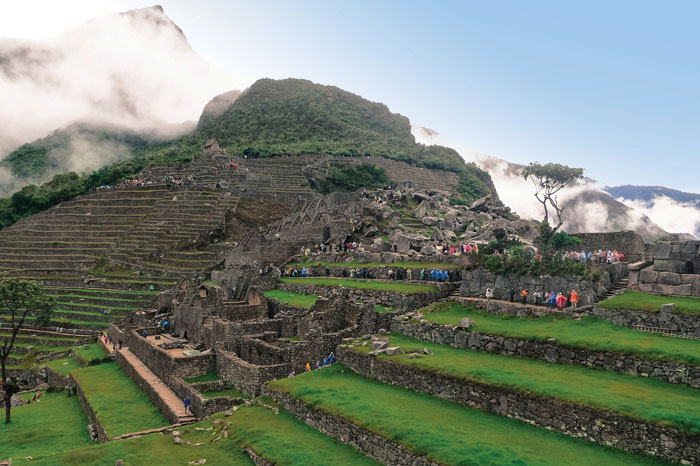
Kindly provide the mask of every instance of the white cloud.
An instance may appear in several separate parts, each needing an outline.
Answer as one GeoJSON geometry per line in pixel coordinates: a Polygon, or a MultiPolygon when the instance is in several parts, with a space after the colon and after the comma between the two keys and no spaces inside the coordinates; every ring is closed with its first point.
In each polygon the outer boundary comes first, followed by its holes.
{"type": "MultiPolygon", "coordinates": [[[[95,18],[50,40],[0,39],[0,158],[19,145],[47,135],[52,131],[77,121],[124,126],[135,129],[150,128],[197,119],[205,103],[215,95],[243,85],[227,73],[209,64],[192,50],[181,31],[174,26],[163,12],[153,7],[126,14],[110,14],[95,18]]],[[[51,2],[60,5],[64,2],[51,2]]]]}
{"type": "Polygon", "coordinates": [[[700,208],[692,204],[678,202],[666,196],[657,196],[648,201],[636,199],[630,199],[618,198],[617,200],[634,209],[643,213],[667,231],[677,233],[688,233],[700,238],[700,208]]]}

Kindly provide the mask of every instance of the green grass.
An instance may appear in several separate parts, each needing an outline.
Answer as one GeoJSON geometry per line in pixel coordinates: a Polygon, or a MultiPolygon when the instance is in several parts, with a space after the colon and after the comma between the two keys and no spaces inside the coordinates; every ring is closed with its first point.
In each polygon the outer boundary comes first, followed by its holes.
{"type": "MultiPolygon", "coordinates": [[[[378,356],[413,367],[468,380],[555,398],[590,407],[619,413],[648,422],[673,425],[683,431],[700,432],[700,391],[683,385],[673,385],[654,379],[633,376],[602,370],[570,365],[556,365],[542,361],[454,348],[450,346],[434,344],[400,335],[390,335],[391,346],[400,346],[403,351],[427,349],[433,351],[433,355],[410,359],[408,353],[392,356],[378,356]]],[[[356,346],[359,351],[369,352],[369,346],[356,346]]]]}
{"type": "Polygon", "coordinates": [[[149,295],[154,296],[159,294],[159,291],[129,291],[123,290],[101,289],[75,288],[68,288],[46,287],[46,289],[50,290],[54,290],[70,292],[78,292],[81,294],[98,294],[102,295],[106,294],[125,295],[131,295],[142,296],[149,295]]]}
{"type": "Polygon", "coordinates": [[[700,341],[666,336],[632,330],[626,327],[614,325],[608,321],[594,317],[587,317],[577,320],[547,316],[538,318],[518,317],[511,315],[499,315],[478,311],[470,307],[455,303],[440,303],[422,310],[426,320],[442,324],[457,325],[461,318],[468,317],[476,323],[473,329],[481,333],[543,342],[550,338],[555,338],[557,344],[580,348],[641,356],[639,357],[674,361],[700,366],[700,341]],[[436,310],[428,313],[431,308],[436,310]]]}
{"type": "Polygon", "coordinates": [[[599,306],[608,309],[620,309],[639,310],[651,312],[657,312],[663,304],[676,303],[676,308],[675,312],[679,314],[700,315],[700,298],[656,295],[631,290],[627,290],[623,294],[617,295],[599,303],[599,306]]]}
{"type": "Polygon", "coordinates": [[[237,398],[244,398],[246,399],[250,397],[233,388],[226,389],[213,391],[202,392],[202,395],[206,398],[224,397],[237,398]]]}
{"type": "MultiPolygon", "coordinates": [[[[95,296],[75,294],[56,294],[55,297],[62,299],[66,298],[75,299],[87,299],[103,301],[130,302],[134,302],[149,303],[153,300],[149,299],[139,298],[116,298],[100,296],[95,296]]],[[[72,305],[76,303],[71,302],[72,305]]],[[[95,306],[101,306],[99,305],[92,305],[95,306]]]]}
{"type": "Polygon", "coordinates": [[[297,268],[318,266],[342,268],[355,268],[359,267],[372,268],[382,267],[391,268],[400,268],[423,269],[429,270],[434,269],[449,269],[460,268],[459,264],[444,262],[430,262],[408,261],[400,261],[389,264],[378,262],[373,262],[363,263],[358,261],[340,262],[315,261],[313,262],[303,262],[288,264],[284,267],[289,268],[297,268]]]}
{"type": "Polygon", "coordinates": [[[381,305],[376,305],[375,303],[374,308],[375,312],[381,313],[385,313],[394,312],[395,310],[395,308],[393,307],[389,307],[381,305]]]}
{"type": "Polygon", "coordinates": [[[51,393],[42,392],[43,395],[40,402],[12,408],[12,422],[8,425],[4,424],[4,415],[3,421],[0,425],[0,460],[4,460],[10,457],[17,459],[29,456],[34,457],[52,452],[66,450],[92,444],[87,427],[88,421],[76,396],[67,397],[65,392],[51,393]]]}
{"type": "Polygon", "coordinates": [[[310,308],[314,305],[318,298],[317,296],[275,289],[264,292],[265,297],[282,302],[294,307],[305,308],[310,308]]]}
{"type": "Polygon", "coordinates": [[[75,347],[74,350],[80,357],[87,361],[98,360],[104,359],[107,355],[107,353],[102,345],[98,343],[92,343],[86,346],[89,347],[79,346],[75,347]]]}
{"type": "Polygon", "coordinates": [[[665,464],[649,458],[631,455],[621,451],[607,448],[510,419],[459,406],[441,399],[360,377],[341,365],[337,365],[270,383],[272,388],[288,392],[291,396],[317,408],[348,420],[359,426],[406,447],[418,455],[425,455],[431,460],[442,464],[453,465],[473,464],[478,465],[598,465],[665,464]]]}
{"type": "Polygon", "coordinates": [[[75,359],[69,357],[58,359],[44,363],[37,364],[37,367],[47,367],[65,377],[72,371],[80,368],[75,359]]]}
{"type": "Polygon", "coordinates": [[[241,408],[228,417],[221,413],[213,416],[207,420],[176,429],[181,432],[180,439],[193,445],[174,444],[172,436],[155,434],[64,451],[34,457],[32,463],[40,466],[77,465],[89,465],[112,466],[115,459],[121,458],[126,465],[147,465],[180,466],[206,458],[206,465],[249,465],[253,464],[242,451],[242,447],[249,447],[274,464],[299,466],[328,464],[341,465],[372,465],[376,463],[348,445],[342,444],[299,421],[282,409],[278,415],[263,407],[254,406],[241,408]],[[222,438],[223,429],[228,429],[228,438],[222,438]],[[219,441],[211,441],[220,437],[219,441]]]}
{"type": "Polygon", "coordinates": [[[151,402],[147,395],[112,362],[71,371],[73,375],[109,437],[115,437],[122,434],[165,426],[169,424],[160,412],[151,402]]]}
{"type": "Polygon", "coordinates": [[[220,377],[216,370],[213,370],[203,375],[195,377],[187,378],[183,379],[187,382],[190,383],[204,382],[220,380],[220,377]]]}
{"type": "Polygon", "coordinates": [[[437,291],[437,287],[433,285],[429,285],[409,284],[401,282],[391,282],[335,278],[306,278],[295,277],[291,278],[281,278],[280,281],[284,283],[300,284],[322,286],[335,286],[357,289],[391,291],[406,294],[416,294],[437,291]]]}

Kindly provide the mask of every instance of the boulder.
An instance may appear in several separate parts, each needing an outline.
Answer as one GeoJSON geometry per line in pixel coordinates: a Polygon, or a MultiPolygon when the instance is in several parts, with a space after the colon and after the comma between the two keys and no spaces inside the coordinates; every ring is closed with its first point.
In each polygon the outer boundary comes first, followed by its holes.
{"type": "Polygon", "coordinates": [[[427,245],[421,248],[420,253],[427,256],[434,255],[436,252],[435,248],[431,246],[427,245]]]}
{"type": "Polygon", "coordinates": [[[427,215],[430,208],[430,206],[427,200],[424,200],[414,209],[413,214],[415,218],[421,219],[427,215]]]}
{"type": "Polygon", "coordinates": [[[664,304],[660,307],[659,312],[675,313],[676,305],[675,303],[667,303],[669,304],[664,304]]]}
{"type": "Polygon", "coordinates": [[[394,355],[401,354],[401,348],[399,347],[389,347],[384,350],[384,352],[385,354],[390,355],[394,355]]]}
{"type": "Polygon", "coordinates": [[[456,210],[449,208],[451,209],[448,209],[444,217],[444,220],[448,222],[454,223],[457,221],[457,217],[458,213],[456,210]]]}
{"type": "Polygon", "coordinates": [[[461,319],[460,319],[457,326],[460,328],[469,328],[474,327],[475,323],[472,319],[468,318],[463,318],[461,319]]]}
{"type": "Polygon", "coordinates": [[[373,339],[370,346],[371,350],[375,351],[376,350],[380,350],[388,348],[389,344],[389,340],[379,339],[373,339]]]}
{"type": "Polygon", "coordinates": [[[422,218],[422,223],[425,225],[429,226],[433,226],[437,224],[439,220],[435,217],[434,217],[427,216],[422,218]]]}
{"type": "Polygon", "coordinates": [[[470,210],[477,212],[485,212],[489,210],[489,204],[492,200],[491,194],[488,195],[477,200],[470,206],[470,210]]]}

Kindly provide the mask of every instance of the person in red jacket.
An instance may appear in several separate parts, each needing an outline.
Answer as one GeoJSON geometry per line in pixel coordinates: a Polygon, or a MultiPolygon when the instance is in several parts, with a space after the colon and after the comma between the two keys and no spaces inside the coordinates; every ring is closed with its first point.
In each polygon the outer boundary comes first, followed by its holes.
{"type": "Polygon", "coordinates": [[[563,311],[563,309],[566,305],[567,299],[562,293],[559,293],[556,300],[558,309],[559,311],[563,311]]]}

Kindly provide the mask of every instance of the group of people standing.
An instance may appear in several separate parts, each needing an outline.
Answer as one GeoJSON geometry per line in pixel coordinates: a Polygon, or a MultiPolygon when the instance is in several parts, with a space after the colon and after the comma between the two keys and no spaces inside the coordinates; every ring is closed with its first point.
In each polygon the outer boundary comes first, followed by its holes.
{"type": "Polygon", "coordinates": [[[596,251],[567,251],[562,254],[562,259],[567,260],[586,263],[585,262],[608,264],[625,261],[625,257],[623,253],[616,250],[611,251],[600,249],[596,251]]]}
{"type": "MultiPolygon", "coordinates": [[[[573,309],[577,309],[579,301],[579,293],[575,290],[567,290],[566,293],[550,291],[543,293],[537,290],[532,293],[531,302],[538,307],[543,305],[549,308],[556,308],[562,312],[564,308],[573,307],[573,309]]],[[[528,296],[531,294],[527,288],[523,288],[520,292],[520,302],[524,305],[528,304],[528,296]]],[[[487,300],[493,299],[494,295],[494,290],[490,287],[486,289],[485,296],[487,300]]],[[[511,288],[509,294],[509,302],[516,302],[516,290],[511,288]]]]}

